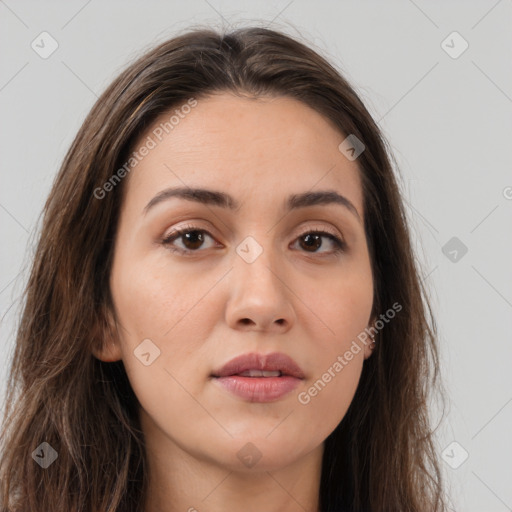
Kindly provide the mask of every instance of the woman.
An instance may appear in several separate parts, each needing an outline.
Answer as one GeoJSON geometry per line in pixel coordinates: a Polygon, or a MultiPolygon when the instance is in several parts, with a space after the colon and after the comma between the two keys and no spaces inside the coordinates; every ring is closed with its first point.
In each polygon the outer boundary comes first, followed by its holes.
{"type": "Polygon", "coordinates": [[[376,124],[352,88],[326,60],[305,45],[281,33],[263,28],[246,28],[226,35],[198,28],[159,45],[127,68],[97,101],[68,151],[49,197],[18,334],[2,434],[3,456],[0,465],[3,510],[104,511],[248,510],[367,511],[445,511],[442,482],[426,404],[432,387],[439,381],[435,326],[414,259],[402,202],[383,139],[376,124]]]}

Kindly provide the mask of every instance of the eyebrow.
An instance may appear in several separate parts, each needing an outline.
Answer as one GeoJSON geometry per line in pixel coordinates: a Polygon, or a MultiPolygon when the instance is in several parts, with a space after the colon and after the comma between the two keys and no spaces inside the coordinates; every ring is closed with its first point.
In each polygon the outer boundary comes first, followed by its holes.
{"type": "MultiPolygon", "coordinates": [[[[143,211],[144,215],[153,207],[162,202],[174,198],[197,202],[202,204],[215,206],[235,211],[240,207],[240,203],[229,194],[223,192],[202,188],[178,187],[164,189],[151,199],[145,207],[143,211]]],[[[324,191],[308,192],[290,195],[285,203],[285,207],[288,212],[294,209],[309,207],[319,205],[325,205],[334,204],[343,206],[361,221],[358,211],[349,199],[334,190],[322,190],[324,191]]]]}

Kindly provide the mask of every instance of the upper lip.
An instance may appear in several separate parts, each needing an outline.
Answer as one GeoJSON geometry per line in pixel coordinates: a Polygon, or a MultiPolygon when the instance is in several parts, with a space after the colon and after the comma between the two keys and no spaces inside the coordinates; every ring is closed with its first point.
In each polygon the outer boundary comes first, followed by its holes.
{"type": "Polygon", "coordinates": [[[273,371],[281,371],[282,375],[292,376],[303,380],[304,374],[302,370],[294,360],[287,355],[283,353],[260,354],[256,353],[249,353],[238,356],[232,359],[219,369],[211,373],[215,377],[224,377],[238,374],[248,370],[273,371]]]}

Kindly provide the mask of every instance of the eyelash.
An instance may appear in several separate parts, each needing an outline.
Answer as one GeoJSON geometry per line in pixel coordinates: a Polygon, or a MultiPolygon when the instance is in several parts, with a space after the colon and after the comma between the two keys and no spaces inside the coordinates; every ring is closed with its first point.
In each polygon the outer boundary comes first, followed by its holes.
{"type": "MultiPolygon", "coordinates": [[[[178,230],[174,231],[160,241],[168,250],[186,255],[192,253],[201,252],[201,249],[193,250],[177,248],[172,246],[171,244],[185,234],[192,232],[198,232],[205,233],[213,239],[214,237],[207,231],[195,226],[186,226],[178,230]]],[[[329,253],[319,253],[327,256],[337,254],[346,250],[346,243],[338,237],[326,231],[318,229],[312,229],[305,231],[296,238],[298,239],[308,234],[314,234],[323,235],[333,241],[335,249],[329,253]]],[[[317,254],[315,251],[310,254],[317,254]]]]}

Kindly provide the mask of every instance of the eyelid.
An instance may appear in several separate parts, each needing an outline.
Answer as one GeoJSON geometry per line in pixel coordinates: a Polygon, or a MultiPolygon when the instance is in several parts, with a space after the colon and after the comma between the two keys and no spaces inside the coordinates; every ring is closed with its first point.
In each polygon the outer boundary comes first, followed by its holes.
{"type": "Polygon", "coordinates": [[[198,225],[190,224],[186,224],[186,225],[175,228],[168,232],[166,231],[162,238],[164,240],[170,238],[174,235],[185,231],[203,231],[209,234],[209,229],[201,227],[198,225]]]}
{"type": "Polygon", "coordinates": [[[324,226],[326,225],[323,225],[319,226],[308,226],[300,228],[298,236],[308,233],[312,231],[324,232],[329,234],[344,241],[344,237],[343,236],[339,230],[336,230],[330,227],[324,226]]]}
{"type": "MultiPolygon", "coordinates": [[[[298,232],[295,236],[300,236],[311,230],[324,231],[344,241],[345,241],[345,237],[339,230],[329,227],[324,224],[319,226],[305,226],[298,228],[298,232]]],[[[166,239],[171,237],[172,235],[185,230],[196,231],[203,231],[212,236],[213,236],[210,232],[211,228],[204,228],[196,224],[187,224],[177,228],[173,228],[170,232],[166,232],[162,237],[162,239],[166,239]]],[[[311,222],[326,222],[324,221],[308,221],[311,222]]]]}

